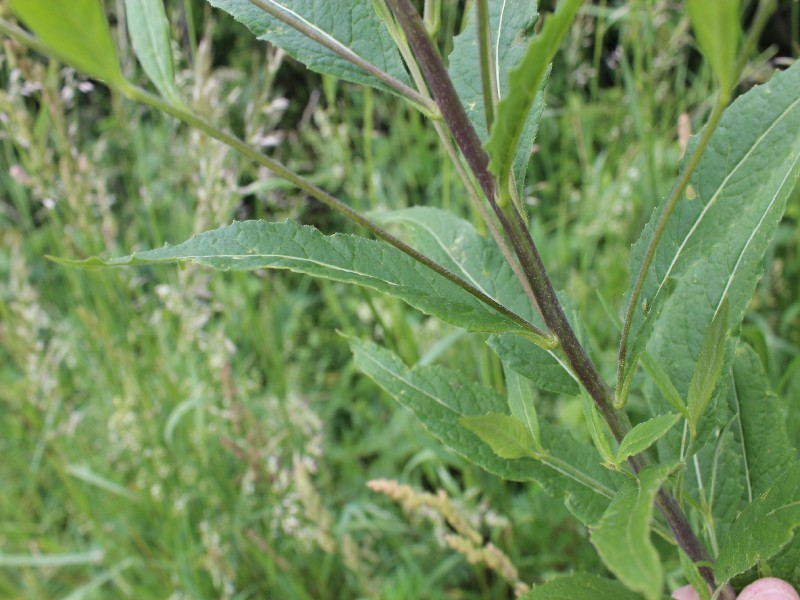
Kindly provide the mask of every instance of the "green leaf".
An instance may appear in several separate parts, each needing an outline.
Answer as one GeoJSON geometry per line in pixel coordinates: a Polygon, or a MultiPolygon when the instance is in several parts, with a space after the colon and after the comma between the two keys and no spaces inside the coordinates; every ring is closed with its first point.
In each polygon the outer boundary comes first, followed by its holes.
{"type": "Polygon", "coordinates": [[[724,538],[732,525],[742,505],[742,493],[744,488],[741,476],[742,464],[733,432],[728,429],[723,432],[718,432],[692,459],[694,464],[687,470],[685,490],[695,496],[706,524],[706,530],[713,533],[717,540],[724,538]]]}
{"type": "Polygon", "coordinates": [[[792,540],[794,531],[800,524],[800,464],[796,463],[784,469],[783,475],[770,488],[744,509],[730,530],[715,563],[715,573],[719,582],[728,581],[734,576],[747,570],[759,561],[768,559],[777,553],[792,540]]]}
{"type": "Polygon", "coordinates": [[[604,599],[625,600],[641,600],[641,596],[629,590],[618,582],[587,573],[574,573],[569,575],[557,577],[543,584],[537,585],[527,593],[521,596],[519,600],[600,600],[604,599]]]}
{"type": "MultiPolygon", "coordinates": [[[[735,331],[741,322],[763,269],[763,257],[770,244],[800,171],[800,91],[800,67],[799,63],[774,76],[767,84],[754,88],[736,100],[725,112],[690,182],[697,195],[692,199],[683,198],[677,205],[662,236],[643,286],[642,298],[657,302],[669,278],[676,279],[675,289],[666,300],[647,347],[649,353],[664,370],[680,396],[686,397],[705,331],[726,295],[730,303],[729,329],[735,331]]],[[[653,227],[663,209],[662,203],[633,250],[631,288],[640,268],[653,227]]],[[[643,306],[636,306],[631,336],[645,335],[643,306]]],[[[670,410],[665,401],[654,398],[653,409],[656,413],[670,410]]],[[[671,457],[678,456],[680,439],[667,436],[675,453],[671,457]]],[[[628,354],[627,363],[635,365],[636,355],[628,354]]]]}
{"type": "Polygon", "coordinates": [[[739,43],[741,37],[740,14],[740,0],[717,0],[713,2],[706,0],[686,0],[685,6],[700,48],[716,76],[724,93],[729,92],[736,83],[733,79],[739,43]]]}
{"type": "Polygon", "coordinates": [[[645,352],[641,356],[641,361],[644,368],[671,407],[678,411],[684,418],[689,419],[689,415],[688,410],[682,398],[675,388],[666,372],[655,362],[649,354],[645,352]]]}
{"type": "Polygon", "coordinates": [[[444,444],[468,460],[496,475],[508,480],[538,482],[552,495],[565,498],[568,507],[584,524],[598,520],[625,478],[620,474],[603,469],[598,463],[595,451],[570,435],[544,422],[540,423],[542,449],[537,455],[539,459],[521,458],[512,460],[501,458],[480,438],[460,424],[461,417],[478,417],[491,413],[502,414],[507,411],[504,398],[492,390],[464,380],[462,373],[434,366],[417,366],[409,370],[396,355],[371,343],[349,339],[357,368],[373,380],[400,403],[413,411],[427,429],[444,444]]]}
{"type": "Polygon", "coordinates": [[[557,11],[546,20],[540,34],[531,41],[518,65],[509,72],[506,91],[497,106],[496,119],[485,147],[490,157],[490,170],[502,182],[507,181],[514,163],[521,137],[526,126],[528,115],[544,82],[550,64],[563,38],[575,17],[583,0],[562,0],[557,11]]]}
{"type": "Polygon", "coordinates": [[[387,243],[344,234],[326,236],[314,228],[289,221],[278,223],[259,221],[244,221],[200,234],[181,244],[132,254],[128,256],[106,260],[95,257],[82,261],[53,259],[62,264],[89,269],[159,263],[198,263],[222,270],[249,270],[265,268],[286,269],[313,276],[359,285],[398,297],[417,309],[457,326],[478,331],[520,331],[520,326],[482,303],[458,286],[387,243]]]}
{"type": "Polygon", "coordinates": [[[658,416],[637,425],[628,432],[620,444],[615,459],[615,463],[618,464],[624,461],[630,456],[637,454],[645,450],[662,437],[678,422],[681,416],[669,412],[669,414],[658,416]]]}
{"type": "Polygon", "coordinates": [[[724,360],[728,332],[729,310],[729,302],[726,296],[721,303],[712,321],[705,330],[700,351],[689,386],[687,402],[690,417],[689,421],[693,434],[697,431],[697,423],[705,412],[721,374],[724,360]]]}
{"type": "Polygon", "coordinates": [[[601,415],[594,401],[585,390],[581,389],[581,395],[582,407],[587,426],[594,445],[606,465],[614,464],[614,452],[612,448],[612,443],[607,432],[608,428],[601,415]]]}
{"type": "Polygon", "coordinates": [[[385,226],[398,226],[400,237],[416,249],[496,300],[537,327],[544,328],[545,324],[526,296],[522,287],[495,242],[482,236],[471,223],[448,212],[434,207],[413,207],[394,211],[378,211],[368,214],[372,220],[385,226]]]}
{"type": "MultiPolygon", "coordinates": [[[[375,12],[371,1],[359,0],[261,0],[267,4],[302,22],[312,29],[316,35],[359,57],[403,83],[410,82],[399,53],[388,31],[375,12]]],[[[209,0],[210,4],[227,12],[250,29],[261,40],[265,40],[283,49],[290,55],[314,71],[331,75],[344,80],[372,86],[387,91],[393,90],[366,71],[269,14],[248,0],[209,0]]]]}
{"type": "Polygon", "coordinates": [[[711,600],[711,596],[708,584],[702,576],[699,570],[698,564],[694,562],[679,548],[678,553],[680,562],[684,575],[697,594],[699,600],[711,600]]]}
{"type": "Polygon", "coordinates": [[[539,422],[533,395],[529,381],[504,365],[504,373],[507,390],[508,404],[512,415],[525,424],[526,428],[532,439],[535,450],[541,450],[539,422]]]}
{"type": "Polygon", "coordinates": [[[103,80],[110,84],[119,84],[125,82],[119,66],[115,46],[111,37],[101,0],[11,0],[11,8],[24,24],[33,31],[58,59],[97,79],[103,80]]]}
{"type": "Polygon", "coordinates": [[[597,525],[590,528],[590,538],[606,566],[629,588],[643,593],[648,600],[660,599],[664,576],[663,569],[659,555],[650,538],[650,523],[653,511],[653,502],[658,489],[674,469],[674,465],[659,465],[642,469],[639,474],[639,485],[628,484],[618,493],[597,525]]]}
{"type": "Polygon", "coordinates": [[[733,367],[733,382],[730,398],[736,414],[738,427],[734,426],[734,433],[740,446],[739,453],[745,464],[745,499],[749,502],[767,490],[775,481],[784,476],[786,467],[795,461],[795,453],[786,430],[785,421],[776,397],[772,390],[761,362],[753,349],[745,345],[740,345],[737,350],[736,357],[733,367]]]}
{"type": "MultiPolygon", "coordinates": [[[[524,55],[529,41],[531,24],[537,20],[536,0],[503,0],[488,3],[488,9],[494,59],[494,68],[497,78],[497,88],[502,98],[508,89],[510,70],[517,66],[524,55]]],[[[481,79],[476,74],[479,52],[474,10],[470,10],[463,31],[453,39],[453,49],[449,57],[448,71],[468,116],[480,139],[485,142],[488,136],[481,79]]],[[[538,126],[544,107],[543,93],[539,91],[534,98],[532,107],[527,114],[513,161],[513,171],[519,195],[523,194],[526,172],[538,126]]]]}
{"type": "MultiPolygon", "coordinates": [[[[626,361],[623,368],[623,391],[617,390],[616,393],[618,400],[627,398],[629,390],[635,371],[637,360],[644,352],[656,322],[660,317],[667,300],[676,287],[676,280],[672,277],[667,277],[664,282],[660,291],[655,298],[643,299],[641,307],[641,319],[636,330],[636,334],[629,337],[626,361]]],[[[682,414],[688,414],[688,410],[684,407],[682,414]]],[[[619,408],[623,407],[625,403],[620,403],[619,408]]],[[[674,396],[666,399],[675,400],[674,396]]],[[[650,359],[651,365],[656,363],[650,359]]],[[[664,373],[668,382],[669,377],[664,373]]],[[[682,399],[678,404],[683,405],[682,399]]],[[[656,381],[657,386],[660,381],[656,381]]]]}
{"type": "Polygon", "coordinates": [[[800,534],[795,534],[793,540],[777,555],[770,559],[769,564],[769,568],[771,572],[771,576],[776,577],[788,582],[796,589],[800,589],[800,534]]]}
{"type": "Polygon", "coordinates": [[[459,418],[460,424],[474,433],[494,451],[499,457],[507,459],[517,459],[525,457],[536,457],[533,450],[534,441],[525,424],[515,417],[494,413],[471,417],[467,416],[459,418]]]}
{"type": "Polygon", "coordinates": [[[183,106],[174,81],[174,69],[169,30],[169,24],[162,0],[124,0],[126,12],[128,29],[135,53],[142,67],[163,98],[175,106],[183,106]]]}
{"type": "Polygon", "coordinates": [[[572,374],[567,371],[566,360],[554,350],[546,350],[516,335],[493,335],[486,342],[505,365],[532,381],[538,388],[569,396],[576,396],[580,391],[580,387],[572,374]]]}
{"type": "MultiPolygon", "coordinates": [[[[482,237],[470,223],[440,209],[425,207],[416,207],[403,210],[371,213],[371,218],[382,225],[400,225],[401,237],[416,249],[481,290],[507,308],[541,329],[547,329],[538,313],[531,304],[514,273],[494,241],[482,237]]],[[[579,387],[561,354],[554,350],[547,350],[515,336],[494,336],[488,339],[489,346],[497,353],[503,363],[532,381],[540,388],[573,396],[579,394],[579,387]]]]}

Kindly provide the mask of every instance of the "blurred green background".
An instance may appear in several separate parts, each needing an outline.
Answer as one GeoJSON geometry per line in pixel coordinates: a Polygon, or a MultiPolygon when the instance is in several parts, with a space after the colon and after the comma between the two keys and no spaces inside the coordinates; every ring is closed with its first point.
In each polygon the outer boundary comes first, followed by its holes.
{"type": "MultiPolygon", "coordinates": [[[[561,505],[536,488],[501,482],[447,451],[351,365],[347,344],[337,331],[385,343],[409,362],[433,361],[472,371],[473,378],[502,390],[502,369],[479,335],[468,335],[382,295],[282,272],[222,273],[195,268],[152,267],[89,273],[58,267],[44,256],[114,256],[177,241],[240,218],[296,219],[327,232],[359,232],[343,219],[223,146],[161,114],[131,103],[81,75],[2,38],[0,113],[0,598],[387,598],[512,598],[510,583],[453,549],[443,503],[426,502],[422,492],[447,494],[447,506],[511,558],[522,581],[532,583],[574,568],[603,572],[585,534],[561,505]],[[365,485],[373,479],[393,479],[418,491],[403,507],[365,485]]],[[[713,82],[695,47],[679,3],[658,0],[600,0],[585,5],[553,69],[526,191],[534,237],[555,282],[580,310],[591,351],[612,378],[618,333],[606,311],[618,313],[627,279],[628,249],[675,176],[681,152],[677,131],[681,114],[698,129],[713,103],[713,82]]],[[[396,99],[309,72],[200,0],[167,0],[182,95],[198,111],[362,211],[425,204],[443,207],[479,224],[430,126],[396,99]]],[[[741,335],[757,348],[783,403],[800,402],[800,195],[795,191],[741,335]]],[[[786,0],[768,28],[740,89],[748,89],[799,54],[800,2],[786,0]]],[[[125,36],[122,3],[107,2],[126,75],[145,84],[125,36]]],[[[584,435],[579,401],[551,398],[548,416],[584,435]]],[[[439,38],[443,48],[461,25],[463,3],[445,3],[439,38]]],[[[681,578],[678,564],[668,564],[673,582],[681,578]]],[[[800,423],[789,423],[796,440],[800,423]]]]}

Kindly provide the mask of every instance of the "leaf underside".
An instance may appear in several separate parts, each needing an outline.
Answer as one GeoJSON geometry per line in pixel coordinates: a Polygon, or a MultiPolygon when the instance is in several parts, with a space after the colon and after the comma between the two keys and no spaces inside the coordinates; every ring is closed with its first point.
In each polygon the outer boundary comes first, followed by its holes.
{"type": "MultiPolygon", "coordinates": [[[[327,2],[312,0],[263,0],[268,4],[304,21],[321,36],[349,50],[402,83],[408,84],[409,80],[398,51],[386,28],[377,15],[371,2],[360,0],[339,0],[327,2]]],[[[261,40],[267,41],[279,47],[312,70],[356,83],[368,85],[387,91],[393,91],[372,75],[259,8],[248,0],[208,0],[211,5],[227,12],[250,29],[261,40]]]]}

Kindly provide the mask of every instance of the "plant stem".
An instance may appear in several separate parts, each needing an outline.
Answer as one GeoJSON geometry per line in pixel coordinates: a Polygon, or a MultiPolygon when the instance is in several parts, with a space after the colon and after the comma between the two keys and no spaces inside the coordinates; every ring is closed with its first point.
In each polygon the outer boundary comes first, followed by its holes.
{"type": "Polygon", "coordinates": [[[618,440],[622,439],[629,428],[627,417],[622,413],[615,412],[612,406],[612,393],[583,349],[565,315],[523,218],[514,207],[510,207],[510,218],[498,205],[495,199],[496,189],[494,179],[488,169],[488,158],[456,92],[437,50],[426,33],[421,18],[409,0],[387,0],[402,28],[423,72],[444,119],[493,210],[509,238],[547,326],[555,334],[574,372],[592,397],[618,440]]]}
{"type": "MultiPolygon", "coordinates": [[[[501,233],[495,221],[487,211],[480,197],[480,191],[477,189],[475,179],[469,175],[453,144],[451,135],[440,119],[433,119],[432,124],[452,163],[455,167],[466,190],[471,203],[487,226],[498,247],[522,286],[528,298],[537,311],[541,315],[537,300],[529,283],[514,256],[506,240],[501,233]]],[[[400,52],[404,59],[420,92],[427,95],[427,87],[426,82],[412,53],[403,32],[399,30],[391,10],[386,5],[385,0],[377,0],[376,6],[400,52]]]]}
{"type": "MultiPolygon", "coordinates": [[[[621,441],[630,428],[627,416],[613,408],[612,393],[578,340],[562,309],[528,229],[519,213],[515,209],[510,220],[495,202],[495,182],[488,170],[488,159],[457,95],[440,57],[425,31],[421,19],[409,0],[387,0],[413,49],[442,115],[512,244],[525,274],[535,295],[546,324],[556,336],[574,372],[595,402],[617,441],[621,441]]],[[[679,544],[694,562],[709,561],[709,555],[691,528],[674,497],[662,488],[659,492],[657,503],[679,544]]],[[[648,463],[643,455],[635,455],[628,460],[636,474],[648,463]]],[[[706,568],[700,570],[711,586],[716,587],[712,572],[706,568]]],[[[723,589],[723,597],[730,598],[727,589],[723,589]]]]}
{"type": "Polygon", "coordinates": [[[250,3],[289,26],[295,29],[310,39],[359,67],[414,104],[425,114],[430,117],[435,117],[438,111],[437,107],[431,100],[363,58],[331,36],[286,7],[277,4],[270,0],[249,0],[250,3]]]}

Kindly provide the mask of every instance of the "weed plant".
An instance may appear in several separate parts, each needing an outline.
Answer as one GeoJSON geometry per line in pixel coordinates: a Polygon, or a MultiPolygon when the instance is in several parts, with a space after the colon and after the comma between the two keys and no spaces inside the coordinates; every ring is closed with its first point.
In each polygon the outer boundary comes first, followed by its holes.
{"type": "MultiPolygon", "coordinates": [[[[177,242],[237,219],[297,220],[325,231],[361,231],[282,179],[197,130],[134,102],[57,60],[47,60],[12,37],[1,37],[0,148],[0,273],[0,409],[0,596],[11,598],[502,598],[571,571],[606,573],[584,527],[543,488],[499,479],[441,445],[354,367],[347,338],[372,338],[411,365],[470,366],[469,380],[505,394],[510,378],[482,333],[472,333],[414,310],[396,298],[332,281],[264,270],[218,273],[190,263],[179,270],[151,266],[92,272],[60,268],[42,256],[115,256],[177,242]]],[[[678,125],[698,130],[713,111],[713,71],[699,61],[687,17],[670,2],[600,2],[580,10],[556,55],[523,196],[532,234],[557,287],[580,312],[580,334],[607,381],[613,381],[623,294],[628,284],[630,250],[659,200],[669,193],[685,149],[678,125]]],[[[177,94],[202,118],[236,135],[362,212],[395,211],[419,205],[443,208],[488,233],[433,129],[419,112],[397,98],[302,68],[277,47],[255,43],[225,13],[190,1],[167,3],[177,94]]],[[[798,258],[798,190],[787,202],[787,215],[767,252],[769,265],[739,334],[751,345],[774,387],[790,440],[800,439],[800,262],[798,258]]],[[[582,397],[531,390],[542,420],[567,428],[583,443],[592,444],[582,397]]],[[[125,79],[147,85],[126,35],[126,15],[118,2],[114,43],[125,79]]],[[[462,7],[444,5],[436,40],[446,55],[467,17],[462,7]]],[[[682,584],[686,575],[673,546],[654,536],[669,588],[682,584]]],[[[776,58],[768,48],[748,62],[743,86],[768,81],[776,58]]],[[[643,393],[632,393],[628,410],[636,423],[652,415],[643,393]]],[[[763,568],[789,573],[789,552],[763,568]]],[[[0,5],[4,25],[15,27],[5,3],[0,5]]]]}

